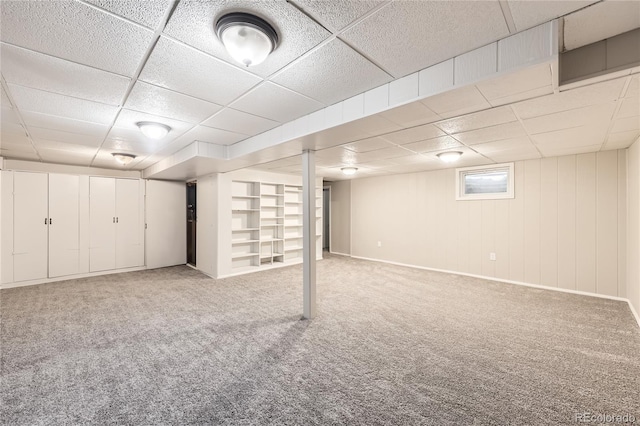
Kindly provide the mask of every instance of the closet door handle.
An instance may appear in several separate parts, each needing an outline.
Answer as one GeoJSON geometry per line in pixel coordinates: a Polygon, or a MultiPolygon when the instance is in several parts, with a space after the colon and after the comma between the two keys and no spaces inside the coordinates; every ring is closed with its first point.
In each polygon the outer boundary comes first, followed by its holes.
{"type": "Polygon", "coordinates": [[[119,223],[119,217],[116,217],[116,223],[119,223]]]}
{"type": "Polygon", "coordinates": [[[49,218],[49,223],[51,226],[52,222],[52,218],[49,218]]]}
{"type": "Polygon", "coordinates": [[[46,217],[44,220],[44,224],[47,225],[48,224],[48,220],[46,217]]]}
{"type": "Polygon", "coordinates": [[[113,223],[116,223],[115,217],[113,217],[113,223]]]}

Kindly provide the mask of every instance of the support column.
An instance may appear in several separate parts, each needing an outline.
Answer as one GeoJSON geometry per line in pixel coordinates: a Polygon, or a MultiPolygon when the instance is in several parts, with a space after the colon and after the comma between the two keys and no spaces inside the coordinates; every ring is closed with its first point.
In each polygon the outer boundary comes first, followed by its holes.
{"type": "Polygon", "coordinates": [[[302,155],[303,167],[303,317],[306,319],[311,319],[315,317],[316,313],[316,229],[315,162],[315,155],[314,151],[305,150],[302,155]]]}

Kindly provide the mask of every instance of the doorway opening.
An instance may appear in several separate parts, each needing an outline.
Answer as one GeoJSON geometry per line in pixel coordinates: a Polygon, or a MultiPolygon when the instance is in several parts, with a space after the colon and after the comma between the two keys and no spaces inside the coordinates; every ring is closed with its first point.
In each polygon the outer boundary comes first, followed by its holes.
{"type": "Polygon", "coordinates": [[[186,216],[187,220],[187,264],[194,266],[196,266],[196,238],[197,216],[197,190],[196,181],[186,183],[186,190],[187,212],[186,216]]]}
{"type": "Polygon", "coordinates": [[[330,252],[330,210],[331,190],[331,186],[324,186],[323,189],[323,251],[330,252]]]}

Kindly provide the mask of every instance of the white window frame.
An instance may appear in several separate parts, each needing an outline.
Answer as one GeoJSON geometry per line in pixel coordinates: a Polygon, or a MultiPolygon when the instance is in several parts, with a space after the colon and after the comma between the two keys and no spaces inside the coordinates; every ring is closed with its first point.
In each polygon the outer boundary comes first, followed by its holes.
{"type": "Polygon", "coordinates": [[[467,167],[463,168],[456,168],[456,200],[482,200],[505,199],[510,199],[515,198],[514,183],[514,162],[509,163],[493,164],[491,165],[467,167]],[[508,174],[507,183],[507,192],[491,193],[469,194],[464,194],[464,176],[472,172],[476,173],[481,172],[490,172],[497,170],[507,170],[508,174]]]}

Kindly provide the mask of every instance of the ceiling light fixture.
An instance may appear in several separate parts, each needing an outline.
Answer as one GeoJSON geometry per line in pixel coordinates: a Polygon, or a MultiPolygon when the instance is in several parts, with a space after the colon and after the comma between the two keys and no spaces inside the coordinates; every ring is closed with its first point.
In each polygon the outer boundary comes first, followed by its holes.
{"type": "Polygon", "coordinates": [[[438,158],[442,161],[446,163],[450,163],[454,162],[458,160],[462,154],[462,152],[458,151],[447,151],[449,152],[444,152],[437,154],[438,158]]]}
{"type": "Polygon", "coordinates": [[[132,160],[136,158],[136,156],[132,154],[120,153],[112,153],[112,154],[116,160],[124,166],[127,166],[132,160]]]}
{"type": "Polygon", "coordinates": [[[340,169],[345,175],[353,175],[356,173],[358,169],[354,167],[345,167],[340,169]]]}
{"type": "Polygon", "coordinates": [[[256,16],[245,13],[230,13],[221,17],[216,23],[215,28],[217,36],[233,59],[247,67],[262,63],[273,50],[277,47],[278,41],[278,35],[272,26],[264,20],[256,16]]]}
{"type": "Polygon", "coordinates": [[[141,132],[146,136],[151,139],[158,140],[164,138],[168,134],[171,129],[169,126],[160,123],[152,122],[145,122],[136,123],[141,132]]]}

